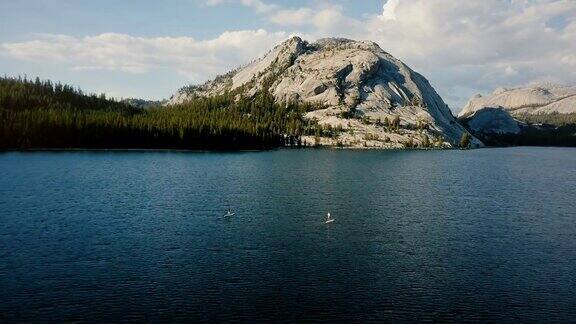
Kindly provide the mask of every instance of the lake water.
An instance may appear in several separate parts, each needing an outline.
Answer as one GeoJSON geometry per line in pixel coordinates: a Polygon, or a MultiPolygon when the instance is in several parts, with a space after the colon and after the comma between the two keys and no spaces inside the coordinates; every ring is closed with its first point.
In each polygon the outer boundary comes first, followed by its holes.
{"type": "Polygon", "coordinates": [[[391,320],[482,321],[572,321],[576,316],[576,149],[512,148],[465,151],[398,151],[285,150],[245,153],[123,152],[45,152],[0,154],[0,321],[95,321],[166,320],[225,321],[318,320],[341,321],[391,320]],[[327,226],[322,219],[330,211],[337,221],[327,226]],[[227,207],[237,212],[235,218],[222,219],[227,207]]]}

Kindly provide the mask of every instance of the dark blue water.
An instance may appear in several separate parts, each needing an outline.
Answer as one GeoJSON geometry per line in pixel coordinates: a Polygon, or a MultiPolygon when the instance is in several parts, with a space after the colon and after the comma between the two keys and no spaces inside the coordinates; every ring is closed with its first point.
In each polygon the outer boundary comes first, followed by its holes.
{"type": "Polygon", "coordinates": [[[307,150],[286,150],[252,153],[105,152],[0,153],[0,321],[90,321],[171,320],[222,321],[318,320],[341,321],[391,320],[482,321],[568,321],[576,319],[576,149],[516,148],[464,151],[398,152],[307,150]],[[326,227],[322,218],[330,210],[337,221],[326,227]],[[238,216],[228,220],[221,217],[227,208],[233,208],[238,216]]]}

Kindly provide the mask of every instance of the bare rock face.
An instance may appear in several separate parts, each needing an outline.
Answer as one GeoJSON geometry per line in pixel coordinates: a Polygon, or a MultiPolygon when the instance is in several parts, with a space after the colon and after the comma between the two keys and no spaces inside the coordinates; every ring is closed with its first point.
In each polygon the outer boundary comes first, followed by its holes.
{"type": "Polygon", "coordinates": [[[496,107],[501,106],[513,116],[520,116],[525,115],[558,113],[563,114],[576,113],[576,86],[568,86],[545,84],[535,86],[509,89],[501,88],[496,90],[492,95],[484,97],[480,95],[477,95],[471,99],[459,114],[458,118],[466,118],[475,114],[475,112],[487,107],[496,107]]]}
{"type": "MultiPolygon", "coordinates": [[[[356,147],[397,148],[409,146],[425,146],[434,143],[438,146],[449,147],[456,145],[466,131],[455,119],[450,110],[426,79],[380,48],[376,43],[343,39],[323,39],[313,43],[294,37],[277,46],[266,55],[250,64],[199,86],[191,86],[183,88],[171,98],[168,104],[179,104],[196,97],[211,96],[238,89],[250,97],[264,88],[263,83],[278,102],[304,102],[317,104],[319,109],[306,114],[307,118],[318,120],[319,124],[338,128],[343,130],[337,138],[321,139],[323,145],[339,145],[356,147]],[[396,118],[400,119],[400,127],[392,130],[385,124],[396,118]]],[[[482,146],[481,142],[473,137],[473,145],[482,146]]]]}

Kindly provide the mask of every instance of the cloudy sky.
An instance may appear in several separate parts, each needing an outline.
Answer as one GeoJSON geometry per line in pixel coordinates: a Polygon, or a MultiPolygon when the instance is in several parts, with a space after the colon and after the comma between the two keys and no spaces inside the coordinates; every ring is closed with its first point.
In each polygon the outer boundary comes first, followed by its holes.
{"type": "Polygon", "coordinates": [[[308,40],[335,36],[376,41],[383,48],[428,78],[447,103],[456,111],[475,93],[487,93],[498,87],[523,85],[537,82],[576,83],[576,0],[295,0],[122,0],[22,0],[18,1],[0,1],[0,73],[12,76],[21,75],[56,80],[82,87],[85,91],[102,92],[117,97],[167,98],[182,85],[202,82],[261,55],[274,45],[293,35],[299,35],[308,40]]]}

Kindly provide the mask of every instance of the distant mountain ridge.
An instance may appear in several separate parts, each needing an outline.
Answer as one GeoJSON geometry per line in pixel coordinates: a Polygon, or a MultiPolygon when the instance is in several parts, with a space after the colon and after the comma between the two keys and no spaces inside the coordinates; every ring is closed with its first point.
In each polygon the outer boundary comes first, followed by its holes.
{"type": "Polygon", "coordinates": [[[161,107],[163,105],[167,103],[167,100],[149,100],[137,98],[125,98],[120,101],[133,107],[141,109],[148,109],[157,107],[161,107]]]}
{"type": "Polygon", "coordinates": [[[576,86],[548,84],[541,84],[532,86],[513,88],[500,88],[495,90],[492,94],[487,96],[477,95],[470,99],[464,108],[458,115],[459,119],[469,117],[479,110],[489,107],[502,107],[508,111],[511,115],[516,117],[525,115],[549,114],[554,113],[565,114],[576,113],[576,86]]]}
{"type": "MultiPolygon", "coordinates": [[[[197,98],[216,96],[231,92],[250,97],[261,91],[269,91],[278,103],[300,102],[314,104],[317,108],[304,115],[308,119],[317,121],[320,125],[341,130],[335,138],[306,138],[325,145],[359,147],[398,148],[430,145],[434,143],[444,147],[454,147],[467,131],[458,123],[448,107],[427,80],[372,42],[335,38],[322,39],[311,43],[294,36],[273,49],[263,57],[243,67],[218,77],[202,85],[184,87],[171,97],[166,105],[178,105],[197,98]]],[[[481,142],[473,138],[473,145],[482,146],[481,142]]]]}
{"type": "Polygon", "coordinates": [[[459,121],[464,125],[476,136],[488,145],[506,146],[511,145],[572,146],[576,146],[576,86],[572,86],[549,84],[539,84],[525,87],[511,88],[499,88],[490,95],[486,96],[477,95],[473,97],[459,114],[459,121]]]}

